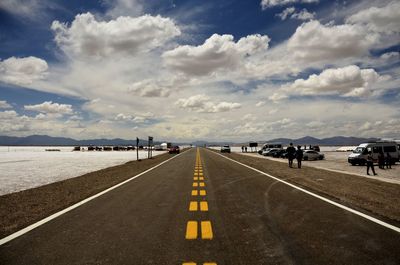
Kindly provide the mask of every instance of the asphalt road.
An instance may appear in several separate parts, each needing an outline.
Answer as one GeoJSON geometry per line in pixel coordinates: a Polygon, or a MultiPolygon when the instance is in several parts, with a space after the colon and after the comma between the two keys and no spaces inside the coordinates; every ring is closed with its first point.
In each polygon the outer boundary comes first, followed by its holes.
{"type": "Polygon", "coordinates": [[[63,215],[5,244],[0,247],[0,264],[191,264],[245,265],[268,264],[400,264],[400,234],[329,204],[226,159],[211,151],[202,148],[197,156],[196,149],[192,149],[150,172],[63,215]],[[204,190],[206,194],[200,195],[200,190],[204,190]]]}

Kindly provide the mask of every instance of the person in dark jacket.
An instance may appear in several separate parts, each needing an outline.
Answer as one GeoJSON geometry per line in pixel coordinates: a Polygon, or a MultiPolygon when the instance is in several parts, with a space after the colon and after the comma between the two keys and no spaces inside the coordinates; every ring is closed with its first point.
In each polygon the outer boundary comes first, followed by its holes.
{"type": "Polygon", "coordinates": [[[367,175],[370,175],[369,172],[370,167],[374,175],[378,175],[375,172],[373,162],[372,152],[370,151],[368,152],[367,161],[367,175]]]}
{"type": "Polygon", "coordinates": [[[296,151],[296,159],[298,164],[298,168],[301,168],[301,164],[303,157],[303,150],[301,150],[301,146],[299,145],[296,151]]]}
{"type": "Polygon", "coordinates": [[[378,156],[378,165],[380,169],[384,169],[385,159],[385,157],[383,151],[380,151],[379,155],[378,156]]]}
{"type": "Polygon", "coordinates": [[[391,170],[392,158],[389,152],[388,151],[385,158],[386,168],[388,169],[390,168],[391,170]]]}
{"type": "Polygon", "coordinates": [[[293,163],[293,158],[294,160],[296,150],[295,149],[293,146],[293,143],[290,143],[289,147],[286,149],[287,153],[288,161],[289,163],[289,167],[292,167],[293,163]]]}

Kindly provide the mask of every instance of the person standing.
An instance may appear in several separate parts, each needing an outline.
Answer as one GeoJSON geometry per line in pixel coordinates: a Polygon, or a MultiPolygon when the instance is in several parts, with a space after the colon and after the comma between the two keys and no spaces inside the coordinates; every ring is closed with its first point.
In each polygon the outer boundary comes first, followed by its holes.
{"type": "Polygon", "coordinates": [[[296,151],[294,147],[293,148],[293,143],[290,143],[289,147],[286,149],[287,153],[288,161],[289,165],[292,169],[293,161],[295,154],[296,151]]]}
{"type": "Polygon", "coordinates": [[[390,168],[391,170],[391,166],[392,160],[391,156],[389,152],[387,152],[385,159],[386,164],[386,168],[388,169],[390,168]]]}
{"type": "Polygon", "coordinates": [[[370,175],[369,172],[370,167],[374,175],[378,175],[375,172],[373,162],[372,152],[370,151],[368,152],[367,161],[367,175],[370,175]]]}
{"type": "Polygon", "coordinates": [[[385,159],[383,151],[382,150],[379,152],[378,159],[378,165],[380,169],[384,169],[385,159]]]}
{"type": "Polygon", "coordinates": [[[301,146],[299,145],[297,148],[296,152],[295,156],[296,154],[296,159],[298,164],[298,168],[301,168],[301,165],[303,157],[303,150],[301,150],[301,146]]]}

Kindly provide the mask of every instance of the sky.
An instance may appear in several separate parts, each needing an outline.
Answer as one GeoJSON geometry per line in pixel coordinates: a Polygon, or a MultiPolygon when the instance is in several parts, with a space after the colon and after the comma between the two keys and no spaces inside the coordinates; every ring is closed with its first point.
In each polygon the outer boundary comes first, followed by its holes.
{"type": "Polygon", "coordinates": [[[192,0],[100,0],[96,1],[0,0],[0,135],[19,136],[42,134],[80,139],[109,138],[144,138],[150,135],[155,139],[182,142],[199,140],[239,142],[283,137],[296,138],[308,135],[320,138],[338,136],[400,138],[400,1],[262,0],[220,0],[216,1],[192,0]]]}

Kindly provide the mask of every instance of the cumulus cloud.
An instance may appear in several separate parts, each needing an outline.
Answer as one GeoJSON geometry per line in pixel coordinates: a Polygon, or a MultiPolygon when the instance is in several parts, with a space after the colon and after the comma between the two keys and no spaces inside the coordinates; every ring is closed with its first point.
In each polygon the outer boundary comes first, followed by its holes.
{"type": "Polygon", "coordinates": [[[248,57],[268,49],[268,44],[270,40],[268,36],[256,34],[241,38],[236,44],[232,35],[222,35],[214,34],[204,42],[204,44],[197,46],[192,46],[188,45],[180,46],[163,54],[163,58],[167,66],[190,75],[200,76],[209,74],[220,69],[234,69],[248,57]]]}
{"type": "Polygon", "coordinates": [[[159,16],[154,16],[146,15],[134,18],[130,17],[119,17],[114,20],[106,21],[97,21],[95,17],[90,13],[78,14],[70,26],[64,23],[57,21],[53,22],[51,28],[55,33],[55,40],[57,44],[66,54],[70,55],[101,58],[109,56],[126,55],[134,55],[140,52],[145,52],[161,46],[181,33],[179,29],[171,19],[159,16]]]}
{"type": "Polygon", "coordinates": [[[143,123],[147,121],[152,117],[153,117],[153,114],[149,113],[141,115],[137,115],[133,116],[131,115],[127,115],[123,113],[119,113],[115,118],[114,120],[119,121],[130,122],[139,123],[143,123]]]}
{"type": "Polygon", "coordinates": [[[73,112],[72,105],[66,104],[53,103],[52,101],[47,101],[40,104],[32,105],[26,105],[25,104],[24,109],[32,111],[34,111],[47,114],[55,114],[68,115],[73,114],[73,112]]]}
{"type": "Polygon", "coordinates": [[[34,82],[38,80],[42,79],[46,76],[48,68],[47,62],[39,58],[30,56],[31,57],[16,58],[18,57],[11,57],[7,59],[2,61],[0,59],[0,82],[6,83],[19,86],[30,85],[34,82]]]}
{"type": "Polygon", "coordinates": [[[6,102],[8,101],[0,100],[0,109],[8,109],[13,107],[11,105],[6,102]]]}
{"type": "Polygon", "coordinates": [[[383,7],[371,7],[367,9],[362,10],[350,16],[346,19],[346,23],[360,24],[365,25],[371,30],[376,32],[391,33],[400,33],[400,1],[394,1],[383,7]]]}
{"type": "Polygon", "coordinates": [[[237,103],[227,102],[221,102],[217,103],[211,102],[209,97],[199,94],[201,95],[195,95],[188,98],[182,98],[178,100],[175,104],[180,108],[187,109],[191,111],[199,112],[204,113],[214,113],[231,111],[231,110],[240,108],[241,104],[237,103]]]}
{"type": "Polygon", "coordinates": [[[128,89],[128,91],[136,95],[138,95],[144,97],[167,97],[171,94],[169,93],[171,92],[169,88],[163,87],[159,84],[155,83],[153,80],[147,79],[145,80],[133,83],[128,89]]]}
{"type": "Polygon", "coordinates": [[[361,69],[357,66],[351,65],[346,67],[334,69],[327,69],[318,75],[315,74],[311,75],[306,79],[297,79],[292,83],[284,86],[277,92],[272,95],[269,99],[275,102],[288,97],[288,95],[338,95],[344,97],[357,97],[370,96],[374,91],[374,85],[379,82],[387,79],[389,77],[380,75],[373,69],[361,69]]]}
{"type": "Polygon", "coordinates": [[[306,61],[311,61],[336,60],[342,58],[356,57],[366,55],[368,54],[370,49],[378,42],[379,36],[375,34],[368,34],[364,27],[356,25],[349,25],[347,24],[334,26],[328,25],[323,25],[318,21],[311,21],[301,25],[289,40],[287,46],[289,52],[293,52],[295,58],[306,61]]]}
{"type": "Polygon", "coordinates": [[[262,0],[261,3],[262,10],[263,9],[265,9],[276,6],[280,6],[289,4],[298,3],[315,3],[320,1],[318,0],[262,0]]]}
{"type": "Polygon", "coordinates": [[[302,9],[301,11],[297,12],[295,7],[288,7],[280,13],[275,15],[281,18],[281,20],[286,20],[287,18],[303,20],[309,20],[314,19],[315,15],[315,13],[311,13],[306,9],[302,9]]]}

